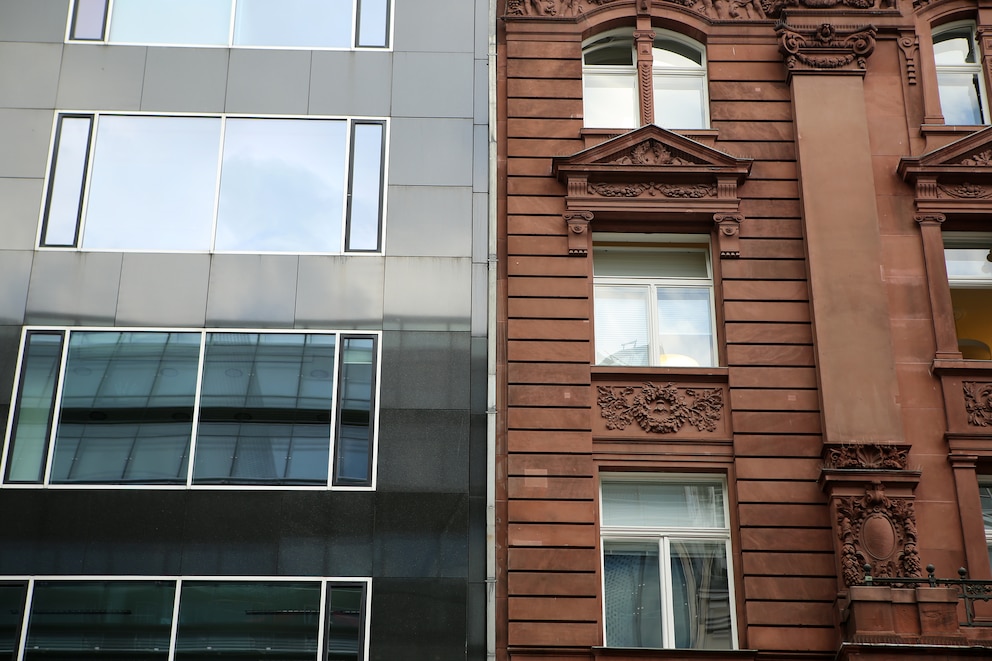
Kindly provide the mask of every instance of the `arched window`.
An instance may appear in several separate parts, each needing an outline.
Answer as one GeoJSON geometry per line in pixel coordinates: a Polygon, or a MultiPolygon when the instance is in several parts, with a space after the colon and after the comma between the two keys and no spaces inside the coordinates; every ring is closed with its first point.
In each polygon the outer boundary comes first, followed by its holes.
{"type": "Polygon", "coordinates": [[[981,62],[975,37],[975,24],[971,22],[956,22],[934,29],[933,44],[941,111],[947,125],[980,125],[989,123],[981,62]]]}
{"type": "MultiPolygon", "coordinates": [[[[638,84],[635,44],[630,31],[615,31],[591,38],[585,45],[583,52],[584,114],[586,127],[607,128],[636,128],[640,123],[640,88],[638,84]]],[[[657,30],[653,47],[653,79],[654,123],[667,129],[695,129],[708,127],[708,113],[705,50],[698,42],[676,33],[664,30],[657,30]]]]}

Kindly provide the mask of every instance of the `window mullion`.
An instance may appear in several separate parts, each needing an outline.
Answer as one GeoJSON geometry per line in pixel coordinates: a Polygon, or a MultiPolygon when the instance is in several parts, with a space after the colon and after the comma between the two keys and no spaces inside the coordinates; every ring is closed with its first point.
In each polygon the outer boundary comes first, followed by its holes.
{"type": "Polygon", "coordinates": [[[326,639],[327,633],[326,621],[330,616],[330,605],[328,601],[330,597],[330,593],[327,580],[322,580],[320,594],[320,612],[318,618],[317,657],[318,661],[322,658],[326,658],[327,651],[326,647],[327,643],[326,639]]]}
{"type": "Polygon", "coordinates": [[[20,629],[20,634],[16,657],[17,661],[23,661],[25,650],[29,625],[30,615],[32,608],[33,594],[35,583],[35,579],[29,579],[27,584],[22,619],[20,629]]]}
{"type": "Polygon", "coordinates": [[[194,461],[199,422],[200,400],[202,388],[205,355],[206,331],[201,332],[197,377],[194,396],[193,411],[193,417],[188,451],[186,484],[187,488],[191,486],[193,482],[193,475],[194,461]]]}
{"type": "Polygon", "coordinates": [[[227,123],[227,116],[223,116],[219,118],[221,123],[219,135],[220,135],[218,151],[213,208],[211,224],[211,235],[209,248],[211,252],[215,252],[221,189],[224,153],[227,123]]]}
{"type": "Polygon", "coordinates": [[[168,661],[172,661],[175,657],[176,652],[177,634],[179,618],[180,600],[183,578],[178,578],[175,583],[175,588],[173,609],[170,636],[168,661]]]}
{"type": "Polygon", "coordinates": [[[60,422],[60,412],[63,392],[65,372],[71,333],[68,329],[63,335],[63,343],[58,377],[56,385],[56,395],[53,406],[52,422],[48,440],[46,461],[43,482],[46,487],[50,484],[50,473],[54,458],[54,446],[60,422]]]}
{"type": "Polygon", "coordinates": [[[330,416],[331,422],[328,443],[328,479],[327,486],[333,486],[337,480],[335,475],[337,447],[340,423],[339,406],[341,387],[341,380],[343,371],[342,367],[344,360],[344,346],[343,337],[340,333],[335,335],[335,359],[330,416]]]}
{"type": "Polygon", "coordinates": [[[102,114],[93,112],[91,122],[89,142],[87,146],[87,153],[81,185],[80,203],[75,248],[82,249],[84,244],[87,218],[87,212],[90,190],[90,180],[92,176],[98,136],[102,114]]]}
{"type": "Polygon", "coordinates": [[[675,640],[674,629],[675,625],[674,610],[674,587],[672,582],[670,538],[662,535],[659,539],[659,557],[660,568],[659,575],[661,583],[660,587],[662,598],[662,637],[664,647],[670,649],[675,648],[675,640]]]}
{"type": "Polygon", "coordinates": [[[231,6],[228,39],[228,47],[232,47],[236,44],[234,42],[235,34],[236,19],[238,8],[238,4],[237,0],[231,0],[231,6]]]}

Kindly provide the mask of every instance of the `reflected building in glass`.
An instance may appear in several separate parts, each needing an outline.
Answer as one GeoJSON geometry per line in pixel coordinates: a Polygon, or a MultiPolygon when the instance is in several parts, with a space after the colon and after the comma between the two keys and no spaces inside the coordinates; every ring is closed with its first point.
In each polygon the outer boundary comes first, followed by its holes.
{"type": "Polygon", "coordinates": [[[489,3],[483,0],[438,4],[390,0],[12,0],[0,4],[0,200],[0,390],[4,424],[0,468],[0,659],[133,659],[482,660],[486,654],[488,564],[486,551],[489,339],[489,3]]]}

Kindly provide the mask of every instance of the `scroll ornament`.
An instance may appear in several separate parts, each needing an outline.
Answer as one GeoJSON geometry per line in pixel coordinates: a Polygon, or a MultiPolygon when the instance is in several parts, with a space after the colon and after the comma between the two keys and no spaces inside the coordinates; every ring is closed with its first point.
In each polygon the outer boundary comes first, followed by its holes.
{"type": "Polygon", "coordinates": [[[786,63],[789,69],[802,69],[823,70],[840,69],[853,64],[861,72],[867,68],[866,59],[874,51],[876,30],[873,25],[845,33],[837,30],[833,25],[825,23],[813,29],[789,26],[781,22],[776,27],[780,40],[780,49],[786,58],[786,63]]]}
{"type": "Polygon", "coordinates": [[[831,448],[827,453],[825,460],[826,467],[840,469],[865,469],[906,470],[908,465],[908,450],[906,446],[864,443],[847,445],[831,448]]]}
{"type": "Polygon", "coordinates": [[[963,382],[963,386],[968,425],[986,427],[992,425],[992,383],[984,382],[963,382]]]}
{"type": "Polygon", "coordinates": [[[864,565],[870,565],[872,576],[880,578],[917,577],[922,576],[922,568],[917,549],[917,535],[914,506],[911,500],[891,499],[885,495],[884,486],[876,481],[866,489],[862,497],[840,498],[837,505],[837,522],[838,534],[841,545],[841,559],[843,578],[846,586],[859,585],[864,581],[864,565]]]}
{"type": "Polygon", "coordinates": [[[622,430],[635,423],[647,433],[666,434],[679,432],[687,423],[700,431],[716,431],[723,407],[723,391],[719,388],[712,389],[678,388],[671,383],[660,387],[648,381],[640,387],[624,386],[599,386],[597,402],[609,430],[622,430]]]}

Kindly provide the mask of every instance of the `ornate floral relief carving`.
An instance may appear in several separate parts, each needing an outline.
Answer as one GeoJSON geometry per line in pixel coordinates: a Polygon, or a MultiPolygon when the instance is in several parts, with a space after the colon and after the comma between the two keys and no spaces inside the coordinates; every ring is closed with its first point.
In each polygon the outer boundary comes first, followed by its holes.
{"type": "Polygon", "coordinates": [[[908,447],[886,444],[872,444],[866,443],[845,445],[830,448],[826,454],[825,461],[825,466],[829,468],[844,469],[883,469],[906,470],[908,465],[908,447]]]}
{"type": "Polygon", "coordinates": [[[862,584],[864,577],[864,564],[870,564],[872,576],[881,578],[918,577],[923,574],[917,548],[917,534],[913,501],[903,499],[891,499],[886,496],[884,486],[875,480],[862,497],[844,497],[837,500],[837,524],[838,536],[841,543],[841,560],[844,583],[849,586],[862,584]]]}
{"type": "MultiPolygon", "coordinates": [[[[760,20],[777,17],[788,7],[799,7],[811,9],[837,8],[858,9],[895,8],[895,0],[664,0],[663,4],[673,4],[685,7],[714,20],[760,20]]],[[[617,0],[507,0],[506,16],[551,17],[574,17],[617,0]]],[[[650,0],[638,0],[636,6],[639,14],[646,15],[650,12],[650,0]]],[[[929,0],[913,0],[916,6],[929,0]]]]}
{"type": "Polygon", "coordinates": [[[992,150],[986,150],[984,151],[970,156],[963,159],[959,162],[962,165],[969,166],[988,167],[992,166],[992,150]]]}
{"type": "Polygon", "coordinates": [[[943,196],[960,199],[984,199],[992,197],[992,187],[977,185],[965,182],[954,186],[938,184],[938,190],[943,196]]]}
{"type": "Polygon", "coordinates": [[[648,140],[632,147],[628,152],[609,163],[619,165],[691,165],[700,163],[700,161],[690,159],[674,155],[661,143],[655,140],[648,140]]]}
{"type": "Polygon", "coordinates": [[[963,382],[963,387],[968,424],[973,426],[986,427],[992,425],[992,383],[984,382],[963,382]]]}
{"type": "Polygon", "coordinates": [[[506,15],[511,16],[576,16],[588,9],[607,4],[615,0],[507,0],[506,15]]]}
{"type": "Polygon", "coordinates": [[[589,182],[588,187],[589,193],[607,197],[617,197],[634,198],[646,193],[650,196],[661,196],[673,198],[679,198],[696,199],[716,196],[716,187],[711,185],[680,185],[650,182],[610,184],[606,183],[595,183],[589,182]]]}
{"type": "Polygon", "coordinates": [[[904,57],[907,81],[909,85],[913,85],[917,84],[917,58],[919,39],[914,36],[905,36],[900,38],[897,42],[904,57]]]}
{"type": "Polygon", "coordinates": [[[597,402],[609,430],[622,430],[635,423],[645,432],[660,434],[676,433],[688,424],[701,431],[716,431],[723,407],[723,391],[719,388],[712,389],[678,388],[671,383],[661,387],[647,381],[641,387],[623,386],[599,386],[597,402]],[[691,402],[687,401],[687,397],[692,398],[691,402]]]}
{"type": "Polygon", "coordinates": [[[780,22],[775,28],[780,40],[780,50],[785,57],[788,69],[823,70],[841,69],[847,67],[860,71],[866,71],[866,59],[874,51],[876,29],[872,26],[840,31],[833,25],[825,23],[817,27],[797,26],[789,26],[780,22]]]}

